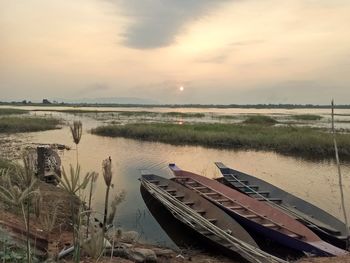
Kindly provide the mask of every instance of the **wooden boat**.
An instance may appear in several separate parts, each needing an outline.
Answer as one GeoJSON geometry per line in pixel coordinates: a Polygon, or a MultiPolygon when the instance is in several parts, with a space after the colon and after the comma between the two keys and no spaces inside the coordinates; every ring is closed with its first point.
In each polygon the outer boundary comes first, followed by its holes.
{"type": "Polygon", "coordinates": [[[285,211],[308,227],[324,240],[332,244],[341,248],[346,249],[348,244],[349,237],[347,236],[346,225],[338,219],[319,208],[275,186],[255,177],[230,168],[220,162],[216,162],[216,164],[223,176],[223,183],[233,188],[258,200],[272,205],[285,211]]]}
{"type": "Polygon", "coordinates": [[[313,232],[301,223],[282,211],[274,207],[259,201],[216,181],[187,171],[183,171],[174,164],[168,165],[176,177],[176,181],[197,192],[221,208],[226,211],[247,229],[251,232],[257,232],[269,238],[294,249],[314,254],[320,256],[335,256],[348,255],[349,253],[322,240],[313,232]]]}
{"type": "Polygon", "coordinates": [[[201,196],[197,193],[189,189],[174,181],[144,171],[141,178],[141,187],[145,190],[155,199],[162,204],[163,208],[169,211],[173,216],[184,228],[188,230],[188,235],[193,235],[200,240],[206,245],[229,256],[233,256],[246,262],[285,262],[264,252],[259,250],[258,246],[254,240],[242,226],[226,213],[201,196]],[[259,255],[254,255],[255,252],[259,255]]]}

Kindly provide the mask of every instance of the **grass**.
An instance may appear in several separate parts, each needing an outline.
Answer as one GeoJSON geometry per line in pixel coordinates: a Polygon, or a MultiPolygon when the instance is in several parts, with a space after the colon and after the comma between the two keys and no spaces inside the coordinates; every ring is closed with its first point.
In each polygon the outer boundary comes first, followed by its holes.
{"type": "Polygon", "coordinates": [[[0,158],[0,170],[2,169],[6,169],[11,167],[11,162],[7,160],[3,159],[0,158]]]}
{"type": "Polygon", "coordinates": [[[277,123],[277,121],[273,118],[269,116],[263,115],[250,115],[252,116],[247,116],[247,117],[243,122],[243,123],[248,124],[268,125],[273,125],[277,123]]]}
{"type": "Polygon", "coordinates": [[[20,109],[6,108],[0,108],[0,116],[7,115],[22,114],[29,113],[27,112],[29,111],[20,109]]]}
{"type": "Polygon", "coordinates": [[[318,115],[310,114],[303,114],[299,115],[292,115],[291,118],[296,120],[309,121],[316,121],[322,119],[322,116],[318,115]]]}
{"type": "Polygon", "coordinates": [[[214,120],[215,119],[230,120],[238,119],[240,118],[236,115],[213,115],[214,120]]]}
{"type": "Polygon", "coordinates": [[[201,118],[205,117],[205,114],[203,113],[190,113],[174,112],[168,112],[160,114],[165,117],[172,117],[189,118],[201,118]]]}
{"type": "Polygon", "coordinates": [[[27,132],[31,132],[49,130],[56,129],[60,123],[60,120],[53,118],[48,118],[30,117],[24,118],[11,116],[13,117],[1,117],[0,120],[0,133],[10,133],[27,132]]]}
{"type": "MultiPolygon", "coordinates": [[[[182,124],[184,125],[155,123],[153,124],[138,124],[116,125],[102,126],[92,130],[92,133],[103,136],[133,138],[148,141],[155,141],[179,145],[183,144],[190,145],[199,145],[218,148],[231,148],[235,149],[240,148],[262,150],[274,150],[278,152],[313,157],[330,157],[334,155],[334,149],[331,134],[327,133],[321,129],[306,127],[280,126],[276,127],[269,125],[249,125],[239,124],[235,125],[229,124],[182,124]]],[[[339,146],[340,156],[350,158],[350,134],[338,134],[337,139],[339,146]]]]}

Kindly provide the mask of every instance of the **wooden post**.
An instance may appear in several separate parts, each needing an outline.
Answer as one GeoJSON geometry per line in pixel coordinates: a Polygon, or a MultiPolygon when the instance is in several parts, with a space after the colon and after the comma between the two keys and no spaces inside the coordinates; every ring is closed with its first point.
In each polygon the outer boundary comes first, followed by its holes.
{"type": "Polygon", "coordinates": [[[338,149],[337,145],[336,138],[334,123],[334,101],[333,99],[331,103],[332,109],[332,127],[333,141],[335,150],[335,154],[338,171],[338,176],[340,191],[341,200],[341,204],[343,212],[346,228],[347,241],[346,248],[347,249],[349,249],[349,237],[350,239],[349,227],[346,210],[344,197],[343,186],[341,170],[339,158],[338,149]]]}

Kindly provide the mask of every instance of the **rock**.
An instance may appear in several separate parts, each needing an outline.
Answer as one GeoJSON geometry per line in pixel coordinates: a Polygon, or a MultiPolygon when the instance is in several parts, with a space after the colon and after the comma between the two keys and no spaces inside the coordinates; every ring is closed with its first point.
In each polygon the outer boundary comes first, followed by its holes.
{"type": "Polygon", "coordinates": [[[149,262],[155,262],[157,261],[157,257],[154,251],[150,249],[138,248],[132,248],[130,249],[126,247],[122,246],[118,247],[113,250],[113,255],[128,259],[138,263],[149,262]]]}
{"type": "Polygon", "coordinates": [[[119,239],[123,242],[128,243],[133,243],[139,239],[139,233],[135,231],[125,231],[127,232],[122,232],[121,239],[119,239]]]}
{"type": "Polygon", "coordinates": [[[154,251],[150,249],[140,248],[134,248],[130,250],[130,255],[129,253],[130,258],[128,259],[134,260],[134,261],[139,263],[146,262],[155,262],[157,261],[157,257],[154,251]]]}
{"type": "Polygon", "coordinates": [[[172,250],[170,249],[156,248],[151,249],[155,252],[156,256],[162,257],[166,257],[169,258],[175,255],[176,253],[172,250]]]}

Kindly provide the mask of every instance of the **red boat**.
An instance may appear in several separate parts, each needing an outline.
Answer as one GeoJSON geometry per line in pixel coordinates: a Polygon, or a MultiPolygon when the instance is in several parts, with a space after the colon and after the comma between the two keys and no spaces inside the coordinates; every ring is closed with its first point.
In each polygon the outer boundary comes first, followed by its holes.
{"type": "Polygon", "coordinates": [[[265,237],[288,247],[320,256],[341,256],[348,255],[349,253],[322,240],[318,236],[305,226],[287,214],[276,208],[248,196],[238,191],[216,181],[197,174],[182,170],[174,164],[170,164],[169,167],[173,172],[176,177],[175,180],[190,189],[200,194],[224,210],[237,220],[244,227],[250,232],[254,233],[258,233],[265,236],[265,237]]]}

